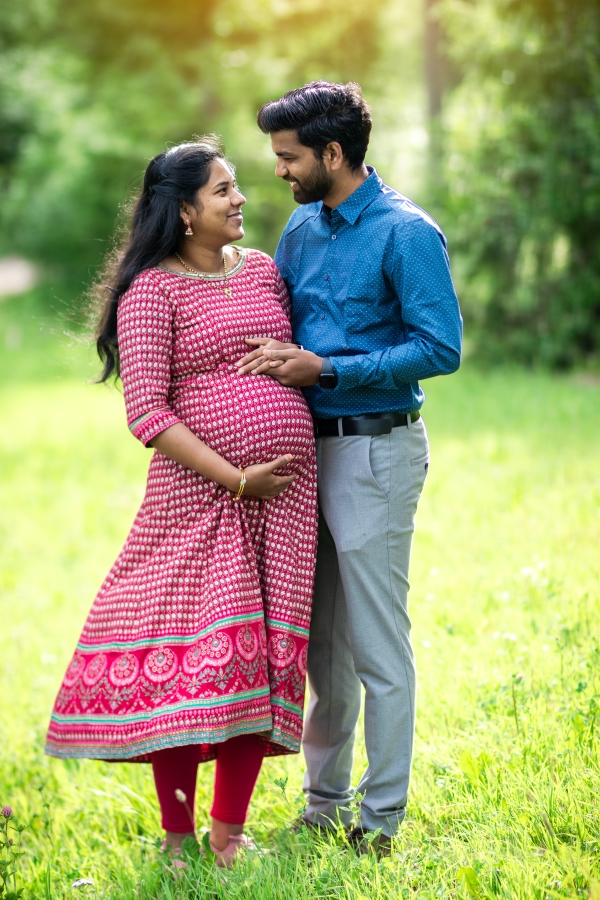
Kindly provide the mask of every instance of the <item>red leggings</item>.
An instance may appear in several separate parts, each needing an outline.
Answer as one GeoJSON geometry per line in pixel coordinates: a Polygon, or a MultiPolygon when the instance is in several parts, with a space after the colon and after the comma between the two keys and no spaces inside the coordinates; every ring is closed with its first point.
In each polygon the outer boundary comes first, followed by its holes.
{"type": "MultiPolygon", "coordinates": [[[[259,774],[264,754],[264,742],[255,734],[237,736],[217,745],[217,755],[213,806],[209,815],[218,820],[230,824],[244,824],[251,797],[259,774]]],[[[193,818],[197,772],[200,756],[200,745],[185,745],[155,752],[151,754],[154,777],[162,815],[162,826],[164,830],[176,833],[187,833],[195,830],[185,805],[176,799],[175,790],[181,790],[186,795],[187,803],[193,818]]]]}

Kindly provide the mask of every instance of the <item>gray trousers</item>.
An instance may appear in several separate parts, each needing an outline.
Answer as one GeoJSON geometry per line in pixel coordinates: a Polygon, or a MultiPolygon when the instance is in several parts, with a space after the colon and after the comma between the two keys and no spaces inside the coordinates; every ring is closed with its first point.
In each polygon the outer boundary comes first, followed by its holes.
{"type": "Polygon", "coordinates": [[[339,820],[348,825],[353,817],[348,805],[353,798],[351,779],[356,725],[360,713],[361,683],[365,690],[364,726],[368,767],[356,789],[362,795],[361,824],[368,829],[381,829],[385,835],[393,835],[404,817],[410,775],[415,719],[415,670],[407,605],[409,560],[416,510],[427,472],[429,457],[427,433],[421,418],[407,427],[395,427],[390,435],[318,438],[317,443],[318,484],[320,515],[315,591],[308,656],[310,696],[303,741],[307,769],[304,784],[307,800],[305,819],[328,826],[339,820]]]}

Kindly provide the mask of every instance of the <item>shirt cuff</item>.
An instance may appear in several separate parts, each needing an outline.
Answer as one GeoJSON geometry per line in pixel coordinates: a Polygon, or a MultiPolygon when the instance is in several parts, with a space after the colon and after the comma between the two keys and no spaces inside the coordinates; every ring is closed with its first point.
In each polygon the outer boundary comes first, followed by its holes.
{"type": "Polygon", "coordinates": [[[354,356],[331,356],[329,357],[333,370],[337,377],[336,389],[349,390],[359,385],[364,365],[364,355],[358,355],[354,356]]]}
{"type": "Polygon", "coordinates": [[[130,424],[129,428],[133,435],[147,447],[154,437],[173,425],[181,423],[181,420],[168,407],[152,411],[139,417],[130,424]]]}

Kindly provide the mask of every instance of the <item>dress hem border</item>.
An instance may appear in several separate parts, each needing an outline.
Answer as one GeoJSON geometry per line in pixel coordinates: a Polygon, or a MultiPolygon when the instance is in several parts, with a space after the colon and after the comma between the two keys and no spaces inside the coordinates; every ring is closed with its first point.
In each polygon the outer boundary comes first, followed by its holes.
{"type": "MultiPolygon", "coordinates": [[[[259,734],[270,744],[275,745],[274,750],[281,746],[281,754],[300,752],[300,739],[279,729],[272,729],[270,719],[266,719],[262,722],[255,723],[250,727],[229,728],[225,731],[205,733],[198,731],[190,731],[178,736],[174,735],[140,742],[134,746],[119,748],[113,748],[97,744],[84,746],[79,745],[63,746],[50,740],[46,742],[44,753],[48,756],[59,759],[92,759],[109,762],[134,761],[138,758],[160,750],[191,744],[212,745],[223,743],[231,738],[244,734],[259,734]]],[[[273,752],[268,755],[279,755],[273,752]]]]}

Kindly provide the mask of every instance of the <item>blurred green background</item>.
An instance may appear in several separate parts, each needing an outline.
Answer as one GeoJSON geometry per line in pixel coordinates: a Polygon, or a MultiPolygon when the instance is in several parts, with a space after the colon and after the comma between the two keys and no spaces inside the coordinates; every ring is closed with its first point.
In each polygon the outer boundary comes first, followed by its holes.
{"type": "Polygon", "coordinates": [[[269,143],[254,124],[257,107],[288,89],[317,78],[359,81],[373,110],[375,126],[368,159],[387,181],[436,215],[449,238],[454,273],[466,319],[467,350],[487,361],[511,360],[560,368],[592,364],[600,342],[600,13],[599,0],[425,0],[328,0],[180,0],[167,4],[151,0],[4,0],[0,28],[0,256],[30,259],[42,274],[35,290],[0,304],[0,340],[11,372],[11,351],[77,321],[82,297],[107,249],[121,207],[138,185],[146,162],[167,144],[209,131],[222,134],[247,198],[247,244],[272,252],[294,202],[274,176],[269,143]]]}
{"type": "MultiPolygon", "coordinates": [[[[18,871],[29,898],[69,898],[74,879],[93,878],[104,900],[210,897],[270,900],[338,897],[383,900],[600,898],[599,754],[600,684],[598,536],[600,383],[597,359],[600,333],[600,0],[302,0],[1,0],[0,27],[0,617],[3,639],[0,669],[0,802],[14,805],[18,823],[31,821],[18,871]],[[153,843],[159,831],[158,809],[148,768],[58,761],[43,757],[43,738],[51,704],[94,593],[122,543],[142,496],[149,455],[127,432],[121,397],[111,388],[83,384],[100,369],[85,329],[84,293],[95,277],[122,208],[139,185],[147,161],[167,145],[208,131],[222,134],[246,196],[246,244],[271,252],[294,205],[286,186],[275,179],[269,142],[254,124],[259,105],[315,78],[359,81],[373,110],[374,132],[368,157],[386,181],[428,209],[448,234],[453,271],[465,316],[468,362],[455,377],[427,382],[426,418],[434,450],[415,540],[411,602],[420,685],[415,768],[409,814],[393,858],[380,866],[351,857],[339,846],[301,844],[193,889],[162,874],[153,843]]],[[[303,759],[286,757],[265,767],[253,803],[250,829],[265,846],[280,840],[293,816],[274,779],[288,777],[292,804],[299,799],[303,759]]],[[[198,795],[201,825],[205,825],[213,772],[202,767],[198,795]]],[[[366,761],[359,741],[356,773],[366,761]]]]}

